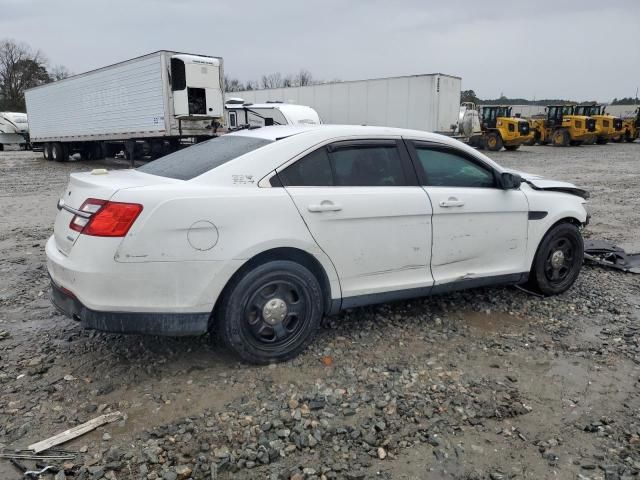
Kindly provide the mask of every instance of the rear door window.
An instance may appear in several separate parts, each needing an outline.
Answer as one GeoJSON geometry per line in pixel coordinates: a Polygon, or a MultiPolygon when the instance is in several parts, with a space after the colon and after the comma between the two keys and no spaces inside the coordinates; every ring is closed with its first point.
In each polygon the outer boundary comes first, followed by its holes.
{"type": "Polygon", "coordinates": [[[229,161],[272,142],[271,140],[246,136],[224,135],[183,149],[143,165],[136,170],[154,175],[183,180],[189,180],[209,171],[229,161]]]}
{"type": "Polygon", "coordinates": [[[300,159],[280,173],[279,176],[284,186],[406,186],[407,182],[402,160],[395,141],[370,143],[357,141],[359,142],[338,142],[327,147],[322,147],[300,159]]]}
{"type": "Polygon", "coordinates": [[[335,185],[340,186],[405,186],[406,182],[398,149],[394,144],[386,146],[364,146],[342,147],[336,149],[330,154],[335,173],[335,185]]]}

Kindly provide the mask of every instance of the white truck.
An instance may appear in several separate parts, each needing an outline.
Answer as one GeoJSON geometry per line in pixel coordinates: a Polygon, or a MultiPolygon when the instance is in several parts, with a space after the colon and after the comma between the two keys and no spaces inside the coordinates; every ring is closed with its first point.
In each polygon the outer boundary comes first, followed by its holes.
{"type": "Polygon", "coordinates": [[[233,131],[246,128],[257,128],[274,125],[317,125],[322,123],[318,113],[312,108],[307,106],[282,103],[280,102],[271,102],[259,104],[247,103],[242,98],[227,98],[227,102],[225,106],[225,123],[229,131],[233,131]]]}
{"type": "Polygon", "coordinates": [[[27,90],[25,94],[32,146],[41,148],[46,159],[61,161],[67,160],[70,154],[77,153],[88,159],[103,158],[123,150],[129,159],[147,156],[154,158],[176,150],[184,142],[196,142],[216,135],[217,127],[224,122],[223,73],[223,60],[219,57],[187,54],[170,51],[159,51],[27,90]]]}
{"type": "Polygon", "coordinates": [[[449,134],[454,134],[457,128],[460,106],[461,78],[440,73],[419,75],[383,78],[367,80],[334,82],[315,85],[235,92],[228,97],[239,97],[250,103],[280,102],[307,105],[317,111],[323,123],[330,124],[371,125],[405,128],[449,134]]]}
{"type": "Polygon", "coordinates": [[[3,151],[5,145],[17,145],[22,148],[27,148],[29,145],[29,135],[27,115],[19,112],[0,112],[0,151],[3,151]]]}

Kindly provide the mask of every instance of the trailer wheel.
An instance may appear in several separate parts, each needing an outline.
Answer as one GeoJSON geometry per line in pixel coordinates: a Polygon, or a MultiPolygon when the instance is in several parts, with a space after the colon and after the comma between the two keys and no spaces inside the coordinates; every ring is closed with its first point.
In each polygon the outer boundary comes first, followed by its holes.
{"type": "Polygon", "coordinates": [[[43,151],[42,149],[43,154],[43,158],[48,161],[52,160],[51,159],[51,146],[49,143],[45,143],[44,145],[43,143],[43,151]]]}
{"type": "Polygon", "coordinates": [[[56,142],[51,145],[51,159],[58,162],[62,162],[66,160],[64,156],[65,152],[65,148],[64,147],[61,143],[57,142],[56,142]]]}

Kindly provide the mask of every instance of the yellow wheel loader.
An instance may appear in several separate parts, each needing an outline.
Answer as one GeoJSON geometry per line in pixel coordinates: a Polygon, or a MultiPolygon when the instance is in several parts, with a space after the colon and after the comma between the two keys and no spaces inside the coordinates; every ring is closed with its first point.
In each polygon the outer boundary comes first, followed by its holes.
{"type": "Polygon", "coordinates": [[[606,114],[604,106],[593,103],[577,105],[574,108],[574,114],[589,117],[595,120],[596,124],[596,131],[595,142],[599,144],[606,144],[611,140],[621,135],[623,130],[623,123],[621,118],[606,114]]]}
{"type": "Polygon", "coordinates": [[[634,142],[640,135],[640,107],[635,110],[635,115],[628,117],[622,117],[622,132],[612,139],[618,143],[624,141],[629,142],[634,142]]]}
{"type": "Polygon", "coordinates": [[[498,151],[504,148],[510,151],[516,150],[522,145],[533,138],[528,121],[518,117],[512,116],[512,107],[508,106],[482,106],[480,112],[481,134],[471,138],[469,143],[473,146],[481,148],[485,148],[492,151],[498,151]]]}
{"type": "Polygon", "coordinates": [[[582,115],[574,114],[574,105],[550,105],[545,108],[546,115],[537,115],[532,117],[533,131],[536,142],[541,145],[545,145],[550,143],[556,146],[576,146],[595,138],[596,128],[596,120],[582,115]]]}

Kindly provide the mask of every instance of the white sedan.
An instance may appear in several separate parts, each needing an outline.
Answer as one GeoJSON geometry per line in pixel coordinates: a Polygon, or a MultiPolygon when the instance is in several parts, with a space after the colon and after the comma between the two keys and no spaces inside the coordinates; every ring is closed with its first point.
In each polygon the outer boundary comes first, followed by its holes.
{"type": "Polygon", "coordinates": [[[59,212],[46,250],[55,306],[90,328],[114,332],[165,335],[200,335],[212,330],[242,359],[261,364],[295,357],[311,341],[322,317],[347,308],[488,285],[525,283],[547,296],[570,289],[579,274],[584,251],[580,228],[587,223],[586,192],[570,184],[508,171],[477,151],[451,138],[417,131],[362,126],[284,126],[242,131],[207,141],[149,163],[137,169],[75,173],[58,204],[59,212]]]}

